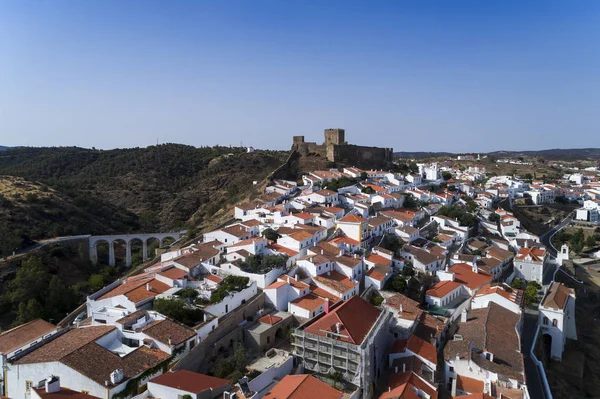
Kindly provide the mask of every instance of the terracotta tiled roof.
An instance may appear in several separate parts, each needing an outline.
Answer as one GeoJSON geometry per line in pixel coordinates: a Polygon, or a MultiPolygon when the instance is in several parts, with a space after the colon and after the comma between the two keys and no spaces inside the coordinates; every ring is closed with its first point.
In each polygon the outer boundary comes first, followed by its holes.
{"type": "Polygon", "coordinates": [[[116,322],[124,325],[135,321],[148,313],[148,312],[149,311],[141,309],[143,310],[138,310],[122,318],[117,320],[116,322]]]}
{"type": "Polygon", "coordinates": [[[313,237],[313,235],[306,231],[298,231],[293,233],[287,236],[299,242],[305,241],[313,237]]]}
{"type": "Polygon", "coordinates": [[[534,247],[530,247],[532,248],[521,248],[518,253],[517,255],[517,259],[521,260],[525,260],[529,255],[531,257],[532,261],[537,262],[542,262],[546,253],[546,250],[542,248],[534,247]]]}
{"type": "Polygon", "coordinates": [[[351,238],[345,236],[343,237],[338,237],[330,241],[333,243],[337,245],[343,243],[352,246],[359,246],[360,244],[360,242],[351,238]]]}
{"type": "Polygon", "coordinates": [[[404,353],[406,349],[407,341],[406,339],[402,340],[398,339],[393,342],[390,349],[389,353],[391,354],[404,353]]]}
{"type": "Polygon", "coordinates": [[[167,268],[160,272],[159,273],[160,275],[168,278],[174,280],[178,280],[182,279],[189,274],[188,273],[188,272],[173,266],[167,268]]]}
{"type": "Polygon", "coordinates": [[[398,317],[407,320],[417,320],[423,311],[419,307],[419,303],[401,294],[396,294],[396,295],[386,298],[384,302],[385,306],[393,309],[398,313],[398,317]]]}
{"type": "Polygon", "coordinates": [[[462,391],[470,393],[483,393],[484,389],[484,382],[476,379],[467,377],[465,376],[457,375],[456,380],[456,388],[462,391]]]}
{"type": "Polygon", "coordinates": [[[126,380],[133,378],[139,374],[157,365],[168,358],[169,354],[158,349],[153,349],[142,346],[136,349],[124,356],[114,353],[93,342],[88,344],[74,351],[60,360],[64,364],[103,386],[105,381],[109,381],[109,386],[114,386],[114,384],[110,384],[110,374],[117,369],[123,369],[126,380]]]}
{"type": "Polygon", "coordinates": [[[58,361],[80,348],[92,342],[114,330],[117,327],[111,326],[92,326],[90,327],[73,329],[56,338],[51,341],[27,354],[16,361],[15,364],[26,364],[46,362],[58,361]]]}
{"type": "Polygon", "coordinates": [[[0,354],[7,354],[24,346],[48,334],[57,329],[57,327],[41,319],[37,319],[6,331],[0,334],[0,354]]]}
{"type": "Polygon", "coordinates": [[[542,303],[542,306],[555,309],[564,309],[567,302],[569,296],[575,294],[574,290],[567,287],[561,283],[555,282],[551,285],[547,294],[542,303]]]}
{"type": "Polygon", "coordinates": [[[467,322],[459,322],[457,332],[463,336],[463,341],[449,341],[453,345],[447,345],[444,351],[444,359],[453,359],[458,353],[460,357],[470,356],[472,361],[484,369],[519,380],[524,382],[524,373],[523,357],[520,351],[520,344],[518,335],[515,328],[520,321],[519,315],[491,301],[487,308],[477,309],[471,309],[468,313],[467,322]],[[488,360],[481,356],[480,352],[486,350],[494,355],[493,361],[488,360]],[[453,342],[467,342],[466,348],[453,342]],[[469,342],[473,349],[469,350],[469,342]]]}
{"type": "Polygon", "coordinates": [[[312,311],[318,308],[323,305],[324,305],[325,301],[324,299],[313,294],[308,294],[302,297],[297,298],[290,302],[292,304],[299,307],[307,310],[312,311]]]}
{"type": "Polygon", "coordinates": [[[426,291],[426,295],[437,298],[442,298],[463,284],[453,281],[439,281],[431,288],[426,291]]]}
{"type": "Polygon", "coordinates": [[[291,257],[296,256],[300,253],[291,249],[280,245],[274,242],[272,242],[267,245],[267,248],[279,253],[282,253],[291,257]]]}
{"type": "Polygon", "coordinates": [[[328,242],[319,242],[316,246],[310,249],[309,251],[320,254],[324,255],[333,256],[337,256],[341,254],[341,249],[338,247],[328,242]]]}
{"type": "Polygon", "coordinates": [[[336,303],[341,300],[341,297],[335,295],[324,289],[320,288],[317,286],[311,283],[310,288],[311,292],[315,295],[321,298],[330,300],[332,304],[336,303]]]}
{"type": "Polygon", "coordinates": [[[339,222],[350,223],[361,223],[366,222],[366,219],[363,218],[354,214],[349,214],[339,219],[339,222]]]}
{"type": "Polygon", "coordinates": [[[168,345],[169,337],[171,340],[171,346],[174,347],[188,340],[196,335],[195,331],[181,324],[166,318],[165,320],[155,321],[148,324],[142,328],[142,332],[143,332],[150,337],[158,341],[168,345]]]}
{"type": "Polygon", "coordinates": [[[516,289],[506,285],[494,285],[486,284],[475,294],[475,298],[483,296],[496,294],[522,307],[523,307],[524,303],[524,295],[523,290],[516,289]]]}
{"type": "Polygon", "coordinates": [[[310,287],[309,286],[309,285],[301,281],[295,279],[288,275],[284,275],[279,278],[279,279],[286,282],[292,286],[293,287],[302,290],[310,287]]]}
{"type": "Polygon", "coordinates": [[[493,276],[488,273],[483,271],[473,272],[473,267],[465,263],[458,263],[449,268],[450,272],[454,273],[454,281],[465,285],[471,289],[475,289],[480,287],[487,283],[491,283],[493,276]]]}
{"type": "Polygon", "coordinates": [[[322,190],[319,190],[312,193],[315,194],[327,197],[328,196],[332,196],[338,193],[335,192],[330,190],[324,189],[320,189],[322,190]]]}
{"type": "Polygon", "coordinates": [[[297,213],[294,213],[290,215],[304,220],[308,220],[313,218],[314,216],[310,214],[301,212],[297,213]]]}
{"type": "Polygon", "coordinates": [[[378,264],[367,271],[366,275],[375,280],[381,282],[390,274],[392,270],[390,266],[378,264]]]}
{"type": "Polygon", "coordinates": [[[221,231],[234,236],[238,238],[242,238],[251,234],[242,226],[238,224],[238,225],[229,226],[221,229],[221,231]]]}
{"type": "Polygon", "coordinates": [[[333,332],[337,331],[336,327],[339,323],[341,336],[335,336],[336,339],[357,345],[361,344],[381,313],[381,311],[377,308],[358,296],[354,296],[321,318],[315,321],[305,328],[305,332],[317,335],[326,336],[326,331],[333,332]]]}
{"type": "Polygon", "coordinates": [[[286,285],[286,283],[282,281],[276,281],[274,282],[265,288],[266,289],[276,289],[286,285]]]}
{"type": "Polygon", "coordinates": [[[213,274],[208,274],[204,276],[204,279],[211,281],[215,283],[221,283],[223,280],[224,279],[220,277],[213,274]]]}
{"type": "Polygon", "coordinates": [[[264,396],[265,399],[304,399],[308,398],[331,399],[342,399],[343,393],[337,390],[313,376],[304,374],[302,375],[287,375],[264,396]]]}
{"type": "Polygon", "coordinates": [[[437,365],[437,352],[435,346],[419,337],[415,335],[411,335],[407,341],[406,348],[417,355],[437,365]]]}
{"type": "Polygon", "coordinates": [[[492,247],[488,247],[485,251],[488,256],[492,257],[501,261],[504,261],[508,259],[512,259],[514,257],[514,253],[510,251],[502,249],[502,248],[494,246],[490,246],[492,247]]]}
{"type": "MultiPolygon", "coordinates": [[[[67,388],[61,387],[59,391],[51,393],[47,393],[44,388],[33,388],[38,396],[43,399],[100,399],[99,397],[90,395],[85,393],[74,391],[67,388]]],[[[0,399],[6,397],[2,396],[0,399]]]]}
{"type": "Polygon", "coordinates": [[[332,271],[327,273],[329,274],[315,276],[313,279],[318,282],[329,287],[330,288],[341,294],[343,294],[354,288],[359,283],[354,283],[351,281],[344,275],[336,271],[332,271]]]}
{"type": "Polygon", "coordinates": [[[391,260],[380,255],[376,254],[372,254],[364,260],[368,262],[376,264],[385,265],[389,265],[391,262],[391,260]]]}
{"type": "Polygon", "coordinates": [[[262,224],[259,220],[253,219],[249,219],[251,220],[247,220],[240,223],[241,224],[248,227],[254,227],[262,225],[262,224]]]}
{"type": "Polygon", "coordinates": [[[140,285],[124,294],[128,299],[134,303],[138,303],[142,301],[153,297],[166,291],[172,287],[159,281],[155,279],[152,279],[146,282],[150,285],[150,290],[148,290],[146,284],[140,285]]]}
{"type": "Polygon", "coordinates": [[[265,239],[261,237],[252,237],[254,238],[250,238],[242,240],[229,246],[228,248],[231,248],[243,246],[250,245],[254,244],[258,242],[265,241],[265,239]]]}
{"type": "Polygon", "coordinates": [[[211,390],[225,386],[232,386],[230,381],[214,377],[185,370],[179,370],[174,372],[167,372],[148,381],[152,383],[177,389],[195,394],[198,394],[204,391],[211,390]]]}
{"type": "Polygon", "coordinates": [[[353,268],[357,266],[362,262],[362,258],[359,256],[355,256],[357,257],[347,255],[343,255],[335,258],[335,261],[340,264],[346,266],[353,268]]]}
{"type": "Polygon", "coordinates": [[[379,399],[419,399],[419,396],[415,393],[415,389],[423,391],[428,395],[430,399],[438,399],[438,394],[437,390],[433,388],[415,373],[411,371],[412,372],[399,373],[391,374],[388,381],[389,389],[380,396],[379,399]]]}
{"type": "Polygon", "coordinates": [[[274,315],[268,314],[258,319],[259,322],[266,324],[273,325],[281,321],[282,319],[283,318],[274,315]]]}

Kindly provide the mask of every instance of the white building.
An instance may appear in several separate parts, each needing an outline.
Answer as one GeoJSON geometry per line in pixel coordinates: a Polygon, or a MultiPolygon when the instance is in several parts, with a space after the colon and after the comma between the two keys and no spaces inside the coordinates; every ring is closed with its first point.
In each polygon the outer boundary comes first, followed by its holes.
{"type": "Polygon", "coordinates": [[[515,277],[529,281],[535,281],[541,284],[543,279],[544,270],[548,255],[545,248],[533,247],[521,248],[517,254],[514,261],[514,271],[515,277]]]}
{"type": "Polygon", "coordinates": [[[551,353],[552,358],[561,359],[567,339],[577,340],[575,313],[575,291],[567,287],[561,283],[553,282],[547,292],[539,307],[539,312],[542,338],[550,341],[551,353]]]}

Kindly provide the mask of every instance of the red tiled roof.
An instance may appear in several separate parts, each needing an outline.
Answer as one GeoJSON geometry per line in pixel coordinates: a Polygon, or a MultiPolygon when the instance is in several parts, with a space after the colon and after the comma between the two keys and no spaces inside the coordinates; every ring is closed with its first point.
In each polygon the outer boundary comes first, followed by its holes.
{"type": "Polygon", "coordinates": [[[391,260],[380,255],[376,254],[372,254],[364,260],[375,264],[388,265],[391,263],[391,260]]]}
{"type": "Polygon", "coordinates": [[[258,319],[259,322],[271,325],[273,325],[277,323],[282,320],[282,318],[274,315],[268,314],[258,319]]]}
{"type": "MultiPolygon", "coordinates": [[[[47,393],[44,388],[33,388],[38,396],[43,399],[66,399],[64,398],[73,399],[100,399],[99,397],[90,395],[85,393],[74,391],[67,388],[61,387],[59,391],[51,393],[47,393]]],[[[1,398],[7,398],[2,396],[1,398]]]]}
{"type": "Polygon", "coordinates": [[[265,399],[304,399],[308,398],[329,399],[342,399],[343,393],[337,390],[313,376],[304,374],[302,375],[287,375],[264,396],[265,399]]]}
{"type": "Polygon", "coordinates": [[[354,288],[358,284],[350,281],[348,277],[336,271],[330,271],[327,275],[323,275],[315,276],[314,280],[329,287],[342,294],[354,288]]]}
{"type": "Polygon", "coordinates": [[[575,294],[574,290],[567,287],[561,283],[553,282],[546,296],[543,301],[542,306],[555,309],[564,309],[565,306],[570,295],[575,294]]]}
{"type": "Polygon", "coordinates": [[[153,278],[144,278],[140,279],[131,279],[126,281],[122,284],[109,291],[95,300],[101,300],[121,295],[124,295],[133,302],[137,303],[141,301],[155,296],[166,291],[171,287],[153,278]],[[150,290],[147,290],[146,283],[150,283],[150,290]]]}
{"type": "Polygon", "coordinates": [[[427,291],[426,294],[432,297],[441,298],[445,296],[460,286],[462,285],[458,282],[452,281],[440,281],[427,291]]]}
{"type": "Polygon", "coordinates": [[[437,365],[437,352],[435,346],[428,342],[415,335],[411,335],[407,341],[406,348],[417,355],[437,365]]]}
{"type": "Polygon", "coordinates": [[[516,289],[505,285],[497,285],[493,286],[490,284],[486,284],[476,293],[475,297],[495,294],[499,295],[512,302],[522,307],[524,303],[524,294],[523,290],[516,289]]]}
{"type": "Polygon", "coordinates": [[[402,353],[406,350],[407,340],[402,340],[398,339],[393,342],[390,349],[390,354],[394,353],[392,354],[402,353]]]}
{"type": "Polygon", "coordinates": [[[377,308],[358,296],[354,296],[321,318],[315,321],[305,328],[305,332],[326,337],[326,332],[337,332],[336,325],[340,325],[340,332],[341,336],[335,336],[335,339],[351,343],[356,345],[360,345],[381,313],[381,310],[377,308]]]}
{"type": "Polygon", "coordinates": [[[309,288],[309,285],[301,281],[299,281],[295,279],[288,275],[284,275],[280,277],[280,279],[288,283],[293,287],[301,290],[307,288],[309,288]]]}
{"type": "Polygon", "coordinates": [[[359,246],[360,244],[360,242],[351,238],[345,236],[343,237],[339,237],[332,240],[330,241],[336,244],[340,243],[344,243],[349,245],[352,246],[359,246]]]}
{"type": "Polygon", "coordinates": [[[339,219],[339,222],[352,223],[361,223],[366,222],[366,219],[363,218],[354,214],[349,214],[339,219]]]}
{"type": "Polygon", "coordinates": [[[456,388],[462,391],[467,392],[471,394],[478,393],[483,393],[484,389],[484,382],[476,379],[467,377],[465,376],[457,375],[456,380],[456,388]]]}
{"type": "Polygon", "coordinates": [[[266,289],[276,289],[281,287],[285,285],[286,285],[286,283],[282,281],[276,281],[274,282],[265,288],[266,289]]]}
{"type": "Polygon", "coordinates": [[[297,298],[290,302],[292,304],[299,307],[307,310],[312,311],[318,308],[323,305],[324,305],[325,301],[324,299],[313,294],[308,294],[302,297],[297,298]]]}
{"type": "Polygon", "coordinates": [[[268,248],[276,252],[283,253],[291,257],[293,257],[299,254],[300,253],[291,249],[280,245],[274,242],[272,242],[267,245],[267,249],[268,248]]]}
{"type": "Polygon", "coordinates": [[[419,399],[419,397],[414,390],[415,389],[421,390],[427,394],[430,399],[438,399],[438,394],[437,390],[433,388],[412,371],[409,372],[391,374],[388,381],[389,390],[381,395],[378,399],[419,399]]]}
{"type": "Polygon", "coordinates": [[[174,347],[195,336],[196,335],[195,331],[177,322],[167,319],[162,320],[158,320],[150,323],[143,327],[142,330],[145,334],[154,339],[165,344],[168,344],[170,338],[171,342],[170,346],[174,347]]]}
{"type": "Polygon", "coordinates": [[[174,372],[167,372],[149,381],[148,382],[169,387],[196,394],[225,386],[232,386],[230,381],[214,377],[185,370],[179,370],[174,372]]]}
{"type": "Polygon", "coordinates": [[[380,265],[378,264],[367,271],[366,275],[373,279],[378,281],[381,282],[391,273],[391,267],[386,265],[380,265]]]}
{"type": "Polygon", "coordinates": [[[536,262],[542,262],[546,253],[546,250],[542,248],[534,247],[530,247],[528,248],[521,248],[517,254],[517,258],[521,260],[525,260],[528,255],[531,256],[531,259],[536,262]]]}
{"type": "Polygon", "coordinates": [[[220,277],[213,274],[208,274],[204,276],[204,279],[206,279],[213,282],[218,283],[222,282],[223,280],[224,279],[220,277]]]}
{"type": "Polygon", "coordinates": [[[491,283],[493,276],[486,272],[482,271],[478,271],[478,273],[474,273],[472,266],[465,263],[458,263],[449,268],[450,272],[454,273],[454,278],[455,282],[460,283],[465,285],[471,289],[475,289],[484,285],[484,284],[491,283]]]}
{"type": "Polygon", "coordinates": [[[165,269],[159,273],[160,275],[168,278],[174,280],[178,280],[183,279],[187,274],[188,276],[188,272],[178,268],[174,266],[168,267],[170,268],[165,269]]]}
{"type": "Polygon", "coordinates": [[[57,327],[41,319],[37,319],[6,331],[0,334],[0,354],[7,354],[24,346],[32,342],[57,329],[57,327]]]}

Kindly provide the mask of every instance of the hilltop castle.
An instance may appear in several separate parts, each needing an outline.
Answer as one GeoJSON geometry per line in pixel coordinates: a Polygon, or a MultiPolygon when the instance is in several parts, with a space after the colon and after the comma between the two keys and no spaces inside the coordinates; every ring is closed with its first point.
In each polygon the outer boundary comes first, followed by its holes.
{"type": "Polygon", "coordinates": [[[292,150],[297,150],[301,156],[306,156],[312,153],[320,154],[327,157],[328,161],[335,162],[340,162],[351,165],[360,166],[377,166],[392,162],[393,158],[393,148],[387,148],[360,146],[349,144],[345,141],[345,129],[325,129],[324,134],[324,144],[318,144],[315,142],[305,142],[304,136],[294,136],[292,150]]]}

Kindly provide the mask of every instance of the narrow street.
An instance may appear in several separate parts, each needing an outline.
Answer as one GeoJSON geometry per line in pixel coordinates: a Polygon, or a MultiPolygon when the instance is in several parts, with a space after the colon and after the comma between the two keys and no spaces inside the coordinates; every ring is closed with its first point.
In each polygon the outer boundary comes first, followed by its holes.
{"type": "Polygon", "coordinates": [[[534,310],[526,309],[524,312],[524,321],[522,335],[522,349],[526,379],[526,383],[531,399],[547,399],[540,376],[538,368],[530,355],[530,352],[537,328],[538,312],[534,310]]]}

